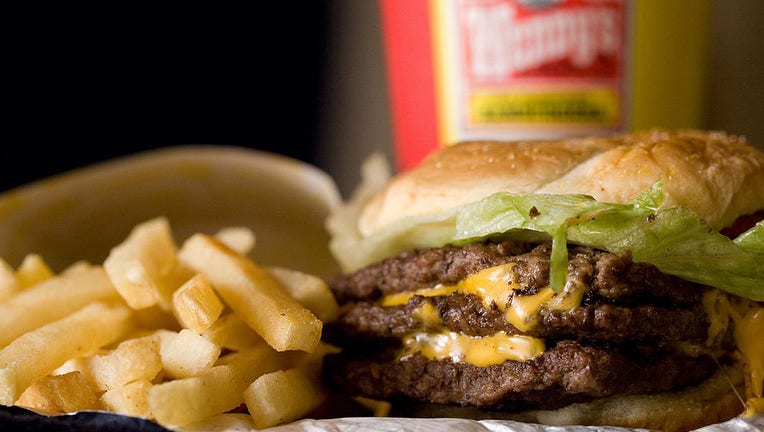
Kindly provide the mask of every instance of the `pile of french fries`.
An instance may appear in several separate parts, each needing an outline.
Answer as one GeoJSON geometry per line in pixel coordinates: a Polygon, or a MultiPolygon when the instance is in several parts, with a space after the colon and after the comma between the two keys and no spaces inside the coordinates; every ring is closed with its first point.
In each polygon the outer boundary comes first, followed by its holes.
{"type": "Polygon", "coordinates": [[[167,218],[160,217],[137,224],[124,241],[114,247],[103,264],[79,262],[55,274],[39,255],[30,254],[15,269],[0,258],[0,404],[21,406],[48,413],[64,413],[85,410],[102,410],[150,419],[170,429],[198,425],[219,417],[248,411],[255,428],[265,428],[299,419],[318,407],[327,397],[319,378],[322,357],[334,348],[321,342],[322,323],[337,316],[338,304],[321,278],[294,270],[259,265],[247,257],[255,246],[255,233],[245,228],[230,227],[213,234],[196,233],[177,245],[167,218]]]}

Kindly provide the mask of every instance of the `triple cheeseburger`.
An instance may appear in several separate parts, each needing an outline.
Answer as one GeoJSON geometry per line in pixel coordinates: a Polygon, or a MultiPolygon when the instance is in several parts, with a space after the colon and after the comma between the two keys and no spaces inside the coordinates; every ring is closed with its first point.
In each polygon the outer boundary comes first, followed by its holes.
{"type": "Polygon", "coordinates": [[[764,218],[764,154],[740,137],[719,132],[655,130],[621,136],[547,141],[462,143],[441,149],[415,169],[399,174],[373,192],[359,193],[328,220],[333,252],[346,272],[329,282],[344,312],[324,329],[325,338],[343,349],[325,360],[325,375],[330,384],[350,395],[391,401],[394,415],[513,419],[546,424],[594,424],[680,431],[726,420],[747,410],[748,414],[762,410],[762,382],[764,375],[764,218]]]}

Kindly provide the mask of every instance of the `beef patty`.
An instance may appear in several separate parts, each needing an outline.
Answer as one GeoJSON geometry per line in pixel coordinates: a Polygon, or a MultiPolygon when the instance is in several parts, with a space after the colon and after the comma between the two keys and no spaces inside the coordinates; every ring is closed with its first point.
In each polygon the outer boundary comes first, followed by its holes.
{"type": "MultiPolygon", "coordinates": [[[[512,241],[472,244],[460,247],[449,245],[442,247],[405,252],[376,264],[364,268],[354,273],[337,276],[329,283],[340,303],[362,300],[375,300],[385,295],[432,287],[438,284],[453,284],[485,268],[508,263],[517,263],[513,270],[519,277],[518,282],[533,292],[548,285],[551,244],[535,245],[512,241]]],[[[633,262],[629,252],[617,254],[595,250],[587,247],[577,246],[569,249],[568,278],[579,280],[589,285],[590,293],[607,299],[626,301],[639,298],[650,298],[654,301],[685,304],[698,301],[702,293],[696,285],[673,276],[663,274],[652,265],[633,262]]]]}
{"type": "Polygon", "coordinates": [[[701,353],[707,337],[708,322],[701,301],[705,288],[663,273],[653,266],[633,261],[629,253],[614,254],[585,247],[569,247],[568,281],[587,288],[579,305],[565,310],[541,309],[535,325],[522,331],[509,323],[496,305],[486,305],[478,296],[460,291],[428,296],[412,295],[405,304],[385,306],[378,301],[385,296],[435,287],[440,284],[452,285],[485,268],[512,263],[513,279],[523,287],[515,296],[532,296],[549,285],[549,265],[551,246],[506,241],[437,248],[407,252],[329,282],[344,310],[339,318],[325,327],[325,339],[344,348],[342,353],[326,358],[326,377],[329,383],[344,391],[373,398],[408,398],[425,402],[487,408],[554,408],[575,402],[622,393],[659,393],[704,380],[716,369],[714,359],[701,353]],[[438,330],[432,326],[467,335],[486,336],[499,332],[543,338],[547,348],[539,357],[482,367],[450,359],[429,359],[418,354],[402,356],[402,339],[413,333],[438,330]],[[429,304],[439,315],[437,324],[421,319],[415,312],[429,304]]]}
{"type": "Polygon", "coordinates": [[[333,384],[354,394],[385,400],[405,398],[438,404],[448,404],[500,410],[555,409],[573,403],[624,393],[635,394],[662,392],[700,382],[709,376],[718,367],[709,357],[691,357],[649,347],[593,347],[571,340],[560,342],[546,350],[540,357],[522,362],[512,361],[486,367],[477,367],[466,363],[447,360],[431,360],[419,355],[414,355],[402,361],[397,359],[394,348],[380,351],[371,356],[362,350],[351,350],[326,358],[326,377],[333,384]]]}

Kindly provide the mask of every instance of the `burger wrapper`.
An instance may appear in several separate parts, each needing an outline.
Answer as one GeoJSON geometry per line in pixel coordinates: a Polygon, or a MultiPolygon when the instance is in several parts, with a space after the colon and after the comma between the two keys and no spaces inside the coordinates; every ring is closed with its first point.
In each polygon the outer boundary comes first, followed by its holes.
{"type": "MultiPolygon", "coordinates": [[[[316,432],[320,431],[333,432],[359,431],[390,432],[396,431],[409,432],[433,432],[446,430],[453,431],[476,432],[590,432],[595,431],[608,432],[645,430],[612,427],[592,426],[549,426],[508,421],[490,420],[472,420],[445,418],[440,419],[376,418],[345,418],[332,420],[306,420],[292,424],[268,429],[271,432],[316,432]]],[[[727,422],[705,427],[697,430],[699,432],[750,432],[764,430],[764,416],[750,419],[735,419],[727,422]]]]}
{"type": "MultiPolygon", "coordinates": [[[[466,432],[611,432],[644,431],[647,429],[635,429],[601,426],[550,426],[501,420],[473,420],[449,418],[417,419],[405,418],[354,417],[331,419],[307,419],[281,426],[264,429],[269,432],[358,432],[362,431],[381,432],[440,432],[444,430],[466,432]]],[[[113,431],[166,432],[170,431],[147,420],[100,412],[86,412],[50,417],[15,407],[0,407],[0,424],[19,427],[26,431],[56,430],[62,432],[90,430],[105,432],[113,431]]],[[[203,423],[176,430],[180,432],[246,432],[257,431],[246,414],[223,414],[203,423]]],[[[764,430],[764,415],[747,418],[736,418],[722,423],[706,426],[694,432],[758,432],[764,430]]]]}

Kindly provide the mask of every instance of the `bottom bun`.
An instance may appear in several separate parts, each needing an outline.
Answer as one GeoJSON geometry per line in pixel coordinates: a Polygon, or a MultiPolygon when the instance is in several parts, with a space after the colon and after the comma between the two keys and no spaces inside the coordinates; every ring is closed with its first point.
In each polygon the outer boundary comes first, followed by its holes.
{"type": "Polygon", "coordinates": [[[400,411],[394,406],[392,415],[419,417],[456,417],[474,419],[492,419],[511,420],[557,426],[575,425],[606,426],[653,429],[668,432],[682,432],[729,420],[743,412],[744,404],[741,398],[745,391],[743,370],[742,366],[726,366],[701,384],[680,391],[650,395],[620,395],[584,403],[578,403],[554,410],[538,410],[515,413],[482,410],[477,408],[445,406],[426,404],[409,405],[400,411]]]}

